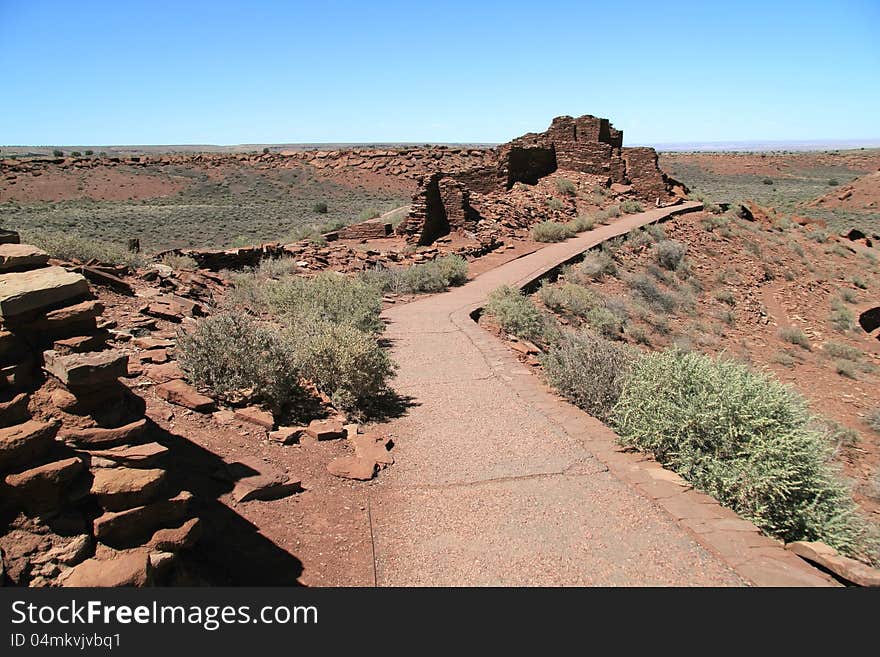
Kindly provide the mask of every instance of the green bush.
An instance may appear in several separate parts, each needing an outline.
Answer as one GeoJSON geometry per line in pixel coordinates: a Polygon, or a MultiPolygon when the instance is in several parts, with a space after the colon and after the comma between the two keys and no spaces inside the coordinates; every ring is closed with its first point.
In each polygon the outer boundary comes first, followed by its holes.
{"type": "Polygon", "coordinates": [[[574,236],[575,232],[566,224],[549,221],[545,221],[533,226],[531,230],[531,236],[535,241],[544,243],[559,242],[574,236]]]}
{"type": "Polygon", "coordinates": [[[687,246],[681,242],[676,240],[661,240],[655,247],[654,255],[657,262],[660,266],[670,271],[678,270],[682,265],[687,252],[687,246]]]}
{"type": "Polygon", "coordinates": [[[586,317],[588,312],[602,303],[596,294],[586,287],[572,283],[564,283],[557,285],[544,284],[539,290],[538,295],[542,303],[548,308],[556,312],[566,312],[581,318],[586,317]]]}
{"type": "Polygon", "coordinates": [[[617,401],[633,363],[634,355],[630,350],[584,332],[565,331],[559,340],[541,359],[548,382],[570,401],[597,418],[606,419],[617,401]]]}
{"type": "Polygon", "coordinates": [[[550,198],[547,202],[548,208],[555,211],[560,211],[564,209],[564,204],[560,199],[554,198],[550,198]]]}
{"type": "Polygon", "coordinates": [[[176,270],[194,270],[198,269],[198,262],[193,258],[189,256],[169,253],[162,256],[161,263],[176,270]]]}
{"type": "Polygon", "coordinates": [[[868,282],[862,277],[857,275],[852,278],[852,282],[857,288],[862,289],[868,289],[868,282]]]}
{"type": "Polygon", "coordinates": [[[867,415],[866,422],[869,427],[875,431],[880,432],[880,409],[874,409],[867,415]]]}
{"type": "Polygon", "coordinates": [[[858,361],[862,359],[863,355],[862,351],[852,346],[833,342],[828,342],[823,346],[823,350],[827,352],[832,358],[839,358],[852,361],[858,361]]]}
{"type": "Polygon", "coordinates": [[[778,334],[780,338],[792,344],[799,346],[810,352],[812,348],[808,338],[802,330],[796,327],[791,326],[780,329],[778,334]]]}
{"type": "Polygon", "coordinates": [[[644,275],[638,275],[629,280],[630,287],[650,306],[665,313],[669,313],[675,310],[678,305],[678,301],[676,297],[659,289],[651,279],[644,275]]]}
{"type": "Polygon", "coordinates": [[[850,360],[839,359],[834,362],[836,373],[846,378],[853,379],[857,378],[854,365],[850,360]]]}
{"type": "Polygon", "coordinates": [[[608,219],[619,217],[620,215],[620,207],[617,205],[612,205],[607,208],[599,211],[596,216],[596,220],[600,223],[608,223],[608,219]]]}
{"type": "Polygon", "coordinates": [[[83,262],[87,262],[94,259],[106,264],[125,265],[135,268],[144,265],[147,259],[140,254],[131,252],[123,245],[97,239],[92,239],[80,236],[74,233],[39,230],[23,232],[22,241],[35,245],[47,252],[50,256],[64,260],[75,260],[83,262]]]}
{"type": "Polygon", "coordinates": [[[626,200],[621,203],[619,207],[621,212],[625,214],[633,214],[645,211],[644,210],[644,207],[640,202],[633,200],[626,200]]]}
{"type": "Polygon", "coordinates": [[[832,311],[830,316],[830,320],[835,329],[842,333],[855,329],[856,325],[854,313],[839,301],[832,301],[832,311]]]}
{"type": "Polygon", "coordinates": [[[64,155],[63,151],[58,149],[54,149],[53,152],[53,156],[57,158],[63,157],[64,155]]]}
{"type": "Polygon", "coordinates": [[[731,306],[734,306],[736,303],[735,297],[733,293],[730,289],[725,288],[715,292],[714,297],[715,299],[731,306]]]}
{"type": "Polygon", "coordinates": [[[564,178],[556,178],[556,185],[557,189],[561,194],[569,196],[575,196],[577,193],[577,187],[571,180],[564,178]]]}
{"type": "Polygon", "coordinates": [[[588,311],[584,318],[588,325],[603,337],[611,339],[620,340],[623,329],[623,320],[612,312],[611,310],[603,306],[596,306],[588,311]]]}
{"type": "Polygon", "coordinates": [[[292,357],[292,346],[281,330],[263,325],[242,313],[226,313],[200,319],[192,332],[180,332],[178,339],[178,351],[180,365],[193,383],[205,387],[222,399],[234,399],[244,390],[251,389],[277,414],[282,413],[291,403],[304,395],[295,363],[292,357]]]}
{"type": "Polygon", "coordinates": [[[320,214],[326,214],[328,211],[328,206],[326,202],[318,202],[313,205],[313,212],[320,214]]]}
{"type": "Polygon", "coordinates": [[[393,376],[395,367],[387,352],[381,348],[375,337],[356,328],[352,325],[319,320],[312,322],[296,322],[289,332],[292,348],[291,355],[301,376],[315,384],[320,391],[330,396],[336,407],[353,414],[364,414],[388,389],[388,382],[393,376]]]}
{"type": "Polygon", "coordinates": [[[484,310],[497,320],[504,331],[518,337],[530,340],[539,340],[544,336],[546,321],[536,306],[518,290],[509,286],[501,286],[493,291],[489,296],[484,310]]]}
{"type": "Polygon", "coordinates": [[[70,155],[71,155],[71,157],[77,158],[82,157],[82,153],[78,151],[72,151],[70,155]]]}
{"type": "Polygon", "coordinates": [[[595,226],[595,220],[589,216],[581,215],[571,221],[566,223],[566,227],[574,233],[578,233],[592,230],[595,226]]]}
{"type": "Polygon", "coordinates": [[[763,530],[787,542],[797,540],[821,540],[847,554],[859,555],[864,547],[865,531],[846,486],[841,483],[829,462],[830,452],[827,437],[816,431],[806,401],[789,388],[764,373],[755,372],[738,363],[673,350],[644,356],[637,362],[611,414],[623,444],[653,453],[659,462],[676,471],[694,485],[757,524],[763,530]]]}
{"type": "Polygon", "coordinates": [[[444,291],[450,287],[462,285],[467,281],[468,263],[463,257],[456,255],[450,255],[438,258],[430,262],[413,265],[405,268],[375,268],[365,271],[361,276],[361,280],[385,292],[421,294],[444,291]]]}
{"type": "Polygon", "coordinates": [[[85,150],[84,153],[85,156],[92,156],[94,153],[94,151],[92,150],[85,150]]]}
{"type": "Polygon", "coordinates": [[[605,251],[591,251],[587,253],[582,261],[573,270],[575,276],[583,276],[593,280],[600,280],[607,276],[616,276],[617,272],[616,264],[612,256],[605,251]]]}

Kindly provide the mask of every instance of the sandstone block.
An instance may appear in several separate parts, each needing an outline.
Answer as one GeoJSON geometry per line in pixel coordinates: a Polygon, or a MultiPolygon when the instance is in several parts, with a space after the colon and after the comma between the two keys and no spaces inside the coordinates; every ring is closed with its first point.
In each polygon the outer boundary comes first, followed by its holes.
{"type": "Polygon", "coordinates": [[[142,436],[147,427],[146,417],[123,426],[114,428],[89,427],[80,429],[65,430],[58,436],[60,440],[77,447],[107,447],[136,441],[142,436]]]}
{"type": "Polygon", "coordinates": [[[115,468],[101,468],[94,471],[94,477],[91,488],[91,493],[97,497],[99,503],[105,508],[112,511],[118,511],[144,505],[154,500],[162,493],[165,483],[165,471],[161,469],[141,469],[122,467],[115,468]]]}
{"type": "Polygon", "coordinates": [[[263,427],[271,430],[274,425],[274,418],[271,413],[256,406],[250,406],[243,408],[237,409],[233,412],[236,418],[245,422],[263,427]]]}
{"type": "Polygon", "coordinates": [[[185,382],[179,379],[175,379],[157,386],[155,390],[158,396],[174,404],[202,412],[210,411],[214,406],[214,400],[200,393],[185,382]]]}
{"type": "Polygon", "coordinates": [[[356,456],[346,456],[335,459],[328,464],[327,469],[329,473],[337,477],[358,480],[370,480],[375,476],[376,468],[376,462],[370,459],[363,458],[356,456]]]}
{"type": "Polygon", "coordinates": [[[51,266],[24,272],[0,274],[0,316],[5,318],[14,317],[23,313],[39,310],[84,296],[89,292],[88,283],[84,277],[57,266],[51,266]]]}
{"type": "Polygon", "coordinates": [[[30,416],[28,408],[29,400],[29,395],[25,393],[20,393],[7,402],[0,402],[0,428],[22,423],[28,420],[30,416]]]}
{"type": "Polygon", "coordinates": [[[113,559],[104,559],[92,558],[84,561],[62,575],[60,580],[62,587],[141,587],[149,585],[152,581],[152,566],[148,553],[142,550],[134,550],[129,552],[121,553],[113,559]]]}
{"type": "Polygon", "coordinates": [[[313,420],[308,426],[305,433],[317,441],[337,439],[346,437],[347,433],[344,427],[343,421],[339,419],[327,419],[325,420],[313,420]]]}
{"type": "Polygon", "coordinates": [[[55,437],[60,423],[55,422],[47,423],[34,420],[30,420],[24,423],[0,429],[0,470],[5,470],[22,465],[26,465],[41,457],[51,448],[55,441],[55,437]]]}
{"type": "Polygon", "coordinates": [[[841,578],[858,586],[871,587],[880,587],[880,569],[873,568],[857,560],[841,555],[833,548],[821,542],[796,541],[786,545],[786,549],[811,562],[820,565],[841,578]]]}
{"type": "Polygon", "coordinates": [[[170,552],[177,552],[181,550],[190,548],[198,541],[202,534],[203,527],[199,518],[191,518],[177,528],[160,529],[153,536],[148,545],[158,550],[170,552]]]}
{"type": "Polygon", "coordinates": [[[66,497],[67,489],[85,468],[83,461],[76,456],[66,459],[38,466],[17,474],[8,475],[5,479],[5,483],[13,490],[20,503],[31,513],[42,513],[55,510],[61,507],[66,497]]]}
{"type": "Polygon", "coordinates": [[[99,352],[91,352],[63,355],[53,350],[44,352],[44,369],[68,387],[82,389],[100,387],[110,383],[116,382],[118,378],[125,376],[127,372],[128,356],[118,351],[110,350],[99,352]]]}
{"type": "Polygon", "coordinates": [[[32,269],[42,267],[47,264],[49,258],[48,254],[36,247],[30,245],[18,244],[0,244],[0,272],[16,270],[32,269]]]}
{"type": "Polygon", "coordinates": [[[160,528],[179,525],[189,514],[189,508],[193,495],[185,491],[173,498],[117,512],[109,511],[94,520],[94,533],[100,542],[110,546],[143,544],[147,540],[160,528]]]}
{"type": "Polygon", "coordinates": [[[105,449],[87,449],[90,456],[101,459],[106,459],[115,463],[131,467],[149,467],[156,464],[168,452],[168,448],[158,443],[146,443],[137,445],[122,445],[105,449]]]}

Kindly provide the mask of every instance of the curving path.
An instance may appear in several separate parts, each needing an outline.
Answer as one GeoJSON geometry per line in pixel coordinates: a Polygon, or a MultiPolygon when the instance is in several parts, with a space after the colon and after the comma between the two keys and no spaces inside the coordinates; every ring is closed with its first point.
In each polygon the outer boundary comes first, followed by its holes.
{"type": "Polygon", "coordinates": [[[649,459],[616,451],[613,433],[605,426],[553,394],[503,344],[475,324],[469,316],[499,284],[527,285],[554,267],[605,241],[639,226],[700,208],[691,203],[628,216],[562,243],[554,244],[483,274],[460,288],[386,310],[387,332],[399,370],[395,389],[415,402],[407,414],[387,427],[396,438],[395,463],[372,488],[370,509],[377,585],[391,586],[498,585],[823,585],[829,580],[708,497],[690,489],[684,482],[649,459]]]}

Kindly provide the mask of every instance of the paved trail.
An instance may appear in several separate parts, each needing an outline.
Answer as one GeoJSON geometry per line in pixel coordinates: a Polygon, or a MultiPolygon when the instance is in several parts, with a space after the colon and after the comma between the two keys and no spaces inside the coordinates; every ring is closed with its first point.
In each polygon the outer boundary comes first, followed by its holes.
{"type": "MultiPolygon", "coordinates": [[[[712,500],[666,479],[668,474],[651,461],[614,451],[613,434],[597,421],[553,395],[502,343],[478,327],[468,316],[499,284],[521,285],[607,239],[668,216],[671,209],[658,209],[631,216],[507,263],[452,291],[387,310],[387,335],[400,368],[395,388],[417,404],[388,428],[398,439],[394,450],[396,464],[384,472],[372,492],[371,511],[377,585],[677,585],[822,584],[828,581],[712,500]]],[[[676,207],[675,212],[688,211],[700,206],[693,203],[676,207]]]]}

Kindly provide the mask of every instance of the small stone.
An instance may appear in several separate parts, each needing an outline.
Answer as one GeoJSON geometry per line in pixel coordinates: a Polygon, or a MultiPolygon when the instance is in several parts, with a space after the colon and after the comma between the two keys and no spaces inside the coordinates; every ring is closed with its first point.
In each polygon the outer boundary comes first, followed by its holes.
{"type": "Polygon", "coordinates": [[[305,433],[312,438],[319,441],[338,439],[346,437],[347,433],[343,426],[343,422],[338,419],[329,419],[325,420],[313,420],[308,426],[305,433]]]}
{"type": "Polygon", "coordinates": [[[214,408],[214,400],[200,393],[181,379],[175,379],[159,385],[155,389],[158,396],[174,404],[200,412],[207,412],[214,408]]]}
{"type": "Polygon", "coordinates": [[[146,541],[160,528],[179,525],[188,515],[190,505],[193,495],[186,490],[173,498],[117,512],[108,511],[94,520],[93,526],[96,539],[107,545],[139,545],[146,541]]]}
{"type": "Polygon", "coordinates": [[[234,414],[237,419],[269,429],[274,426],[274,418],[271,413],[255,406],[250,406],[245,408],[235,409],[234,414]]]}
{"type": "Polygon", "coordinates": [[[254,500],[273,500],[288,496],[301,490],[301,481],[289,479],[288,475],[273,465],[253,457],[246,457],[237,462],[227,466],[228,476],[236,482],[232,492],[232,497],[238,502],[244,502],[254,500]]]}
{"type": "Polygon", "coordinates": [[[373,478],[376,471],[376,465],[375,461],[354,456],[343,456],[335,459],[328,464],[327,469],[329,473],[337,477],[365,481],[373,478]]]}
{"type": "Polygon", "coordinates": [[[144,469],[120,467],[99,469],[93,472],[94,477],[91,488],[91,493],[97,497],[99,503],[105,508],[112,511],[118,511],[144,505],[156,499],[164,489],[165,479],[165,471],[161,469],[144,469]]]}
{"type": "Polygon", "coordinates": [[[387,447],[388,441],[385,437],[374,434],[363,434],[354,436],[350,441],[354,448],[356,457],[373,462],[381,469],[394,464],[394,459],[387,447]]]}
{"type": "Polygon", "coordinates": [[[201,536],[202,532],[202,525],[199,518],[192,518],[179,527],[159,530],[154,534],[148,545],[158,550],[169,552],[177,552],[181,550],[193,547],[201,536]]]}
{"type": "Polygon", "coordinates": [[[270,440],[287,445],[292,444],[299,443],[301,438],[306,433],[306,427],[298,426],[292,427],[279,427],[278,430],[269,432],[268,436],[270,440]]]}

